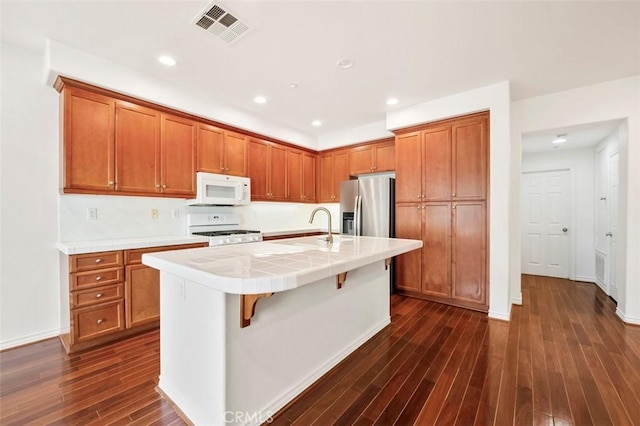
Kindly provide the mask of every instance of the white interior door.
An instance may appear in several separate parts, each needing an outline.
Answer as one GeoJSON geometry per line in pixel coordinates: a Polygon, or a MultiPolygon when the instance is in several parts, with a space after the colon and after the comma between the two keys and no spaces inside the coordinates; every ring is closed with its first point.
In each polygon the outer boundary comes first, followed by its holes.
{"type": "Polygon", "coordinates": [[[568,170],[547,172],[524,173],[522,180],[522,272],[528,274],[565,278],[569,278],[570,247],[569,236],[571,232],[569,228],[571,203],[570,184],[570,174],[568,170]]]}
{"type": "Polygon", "coordinates": [[[608,270],[609,294],[614,300],[617,300],[617,281],[616,277],[617,247],[618,223],[619,186],[619,153],[617,152],[609,156],[609,165],[608,169],[609,173],[608,183],[609,185],[609,195],[608,201],[609,213],[608,211],[609,232],[605,235],[610,239],[609,250],[609,266],[608,270]]]}
{"type": "Polygon", "coordinates": [[[596,205],[596,239],[595,237],[596,258],[595,273],[596,283],[609,295],[609,265],[610,261],[609,254],[609,248],[610,242],[607,234],[609,231],[609,203],[608,199],[609,185],[609,178],[608,174],[609,166],[609,153],[606,147],[602,147],[596,154],[596,192],[597,196],[596,205]]]}

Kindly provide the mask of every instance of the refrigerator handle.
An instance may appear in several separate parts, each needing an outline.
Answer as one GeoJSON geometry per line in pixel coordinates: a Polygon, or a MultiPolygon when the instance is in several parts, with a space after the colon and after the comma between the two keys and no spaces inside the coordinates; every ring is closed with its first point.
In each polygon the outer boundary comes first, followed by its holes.
{"type": "Polygon", "coordinates": [[[361,217],[362,197],[360,196],[356,196],[355,206],[354,219],[355,230],[354,234],[357,235],[361,235],[361,217]]]}

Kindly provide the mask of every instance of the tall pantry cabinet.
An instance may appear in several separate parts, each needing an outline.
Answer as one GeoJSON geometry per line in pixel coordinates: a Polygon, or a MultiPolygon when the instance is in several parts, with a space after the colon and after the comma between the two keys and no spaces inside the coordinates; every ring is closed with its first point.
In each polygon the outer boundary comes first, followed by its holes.
{"type": "Polygon", "coordinates": [[[486,112],[397,131],[396,138],[396,237],[402,238],[422,239],[423,249],[397,257],[395,284],[396,290],[400,293],[450,304],[484,311],[488,308],[487,249],[487,213],[489,114],[486,112]]]}

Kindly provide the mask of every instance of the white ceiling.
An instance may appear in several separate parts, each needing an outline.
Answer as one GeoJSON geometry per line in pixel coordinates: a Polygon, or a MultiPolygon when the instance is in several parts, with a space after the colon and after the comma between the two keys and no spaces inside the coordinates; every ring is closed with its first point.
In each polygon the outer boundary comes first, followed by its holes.
{"type": "Polygon", "coordinates": [[[384,120],[386,111],[510,79],[512,100],[521,99],[640,74],[640,2],[534,2],[328,1],[248,1],[226,0],[219,2],[253,28],[243,38],[229,45],[191,23],[210,2],[206,1],[1,1],[2,40],[42,51],[47,37],[143,72],[193,92],[209,94],[212,98],[314,136],[384,120]],[[179,65],[167,69],[155,60],[162,53],[174,55],[179,65]],[[349,70],[338,69],[336,62],[346,57],[356,64],[349,70]],[[267,96],[268,104],[256,105],[252,99],[258,94],[267,96]],[[399,97],[400,103],[392,108],[384,103],[389,96],[399,97]],[[316,118],[325,122],[319,129],[309,125],[316,118]],[[291,90],[290,83],[299,85],[291,90]]]}
{"type": "Polygon", "coordinates": [[[616,130],[620,124],[622,120],[613,120],[603,122],[593,123],[577,126],[546,130],[524,134],[522,138],[522,153],[525,154],[549,151],[585,148],[589,147],[593,147],[597,145],[616,130]],[[557,145],[552,144],[552,141],[560,134],[566,134],[567,142],[557,145]]]}

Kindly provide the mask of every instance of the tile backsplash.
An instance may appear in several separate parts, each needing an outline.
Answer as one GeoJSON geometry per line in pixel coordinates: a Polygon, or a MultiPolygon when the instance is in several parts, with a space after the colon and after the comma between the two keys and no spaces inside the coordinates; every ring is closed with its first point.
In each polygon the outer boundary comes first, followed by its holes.
{"type": "Polygon", "coordinates": [[[69,194],[59,196],[59,241],[76,241],[175,235],[184,235],[186,231],[186,204],[184,199],[118,196],[84,195],[69,194]],[[95,220],[89,219],[88,209],[96,209],[97,216],[95,220]],[[157,218],[152,218],[152,209],[157,209],[157,218]],[[177,218],[172,217],[177,210],[177,218]]]}
{"type": "MultiPolygon", "coordinates": [[[[79,241],[177,235],[186,235],[186,212],[191,211],[226,211],[240,214],[241,228],[259,230],[263,232],[274,232],[292,230],[317,229],[327,229],[327,219],[325,214],[319,213],[312,224],[307,223],[312,210],[320,205],[314,204],[253,202],[248,206],[230,207],[187,207],[185,199],[143,197],[64,194],[59,196],[59,241],[79,241]],[[90,219],[88,209],[96,209],[96,219],[90,219]],[[157,218],[152,217],[152,209],[157,209],[157,218]]],[[[332,212],[333,229],[339,229],[339,204],[321,204],[332,212]]]]}

